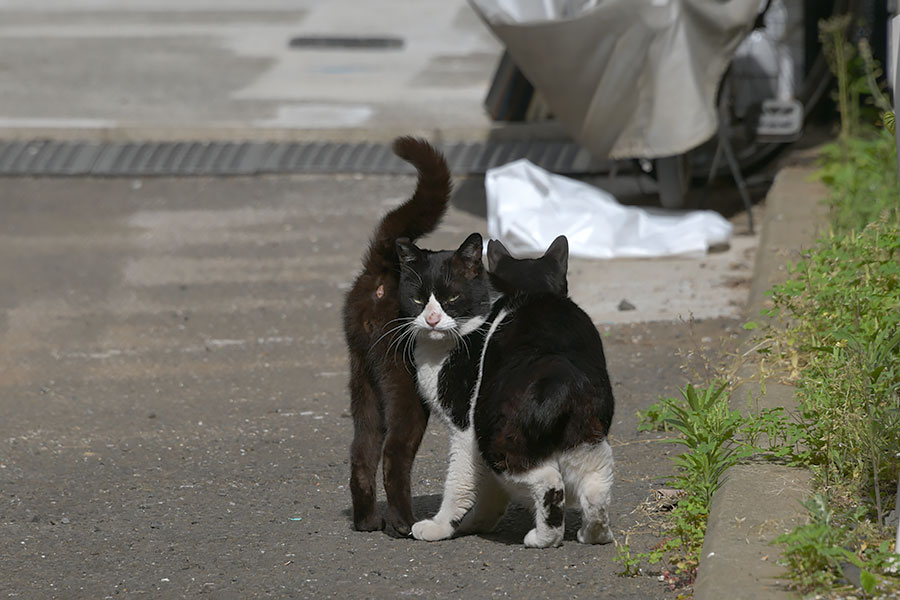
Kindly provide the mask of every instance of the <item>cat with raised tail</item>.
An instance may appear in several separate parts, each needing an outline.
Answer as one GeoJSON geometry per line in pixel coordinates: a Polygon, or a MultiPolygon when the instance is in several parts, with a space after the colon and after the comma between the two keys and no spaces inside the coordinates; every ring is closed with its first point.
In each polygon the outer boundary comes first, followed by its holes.
{"type": "Polygon", "coordinates": [[[567,238],[560,236],[540,259],[516,259],[496,240],[488,245],[489,274],[482,266],[482,236],[473,233],[456,251],[428,252],[403,239],[397,243],[402,266],[400,285],[401,313],[411,321],[406,326],[413,341],[417,384],[423,398],[450,429],[450,460],[441,507],[434,517],[414,524],[411,535],[422,540],[442,540],[457,534],[491,531],[503,515],[511,496],[533,509],[536,525],[523,539],[527,547],[551,547],[562,543],[566,505],[580,506],[583,519],[576,538],[583,543],[607,543],[612,541],[608,512],[613,476],[613,455],[607,439],[613,414],[614,402],[600,336],[589,317],[567,297],[567,238]]]}
{"type": "Polygon", "coordinates": [[[399,137],[392,143],[395,154],[412,164],[418,171],[417,187],[411,198],[385,215],[375,230],[363,262],[363,267],[346,297],[343,312],[344,330],[349,353],[351,409],[354,426],[354,435],[350,451],[351,465],[350,487],[352,499],[354,528],[363,531],[384,529],[384,519],[376,513],[376,471],[381,460],[387,504],[387,520],[397,534],[407,536],[414,519],[411,500],[410,474],[414,458],[427,424],[428,410],[419,397],[412,375],[413,368],[401,352],[396,351],[402,333],[398,293],[400,266],[395,248],[397,238],[416,239],[433,231],[445,214],[452,190],[450,171],[444,157],[426,141],[410,137],[399,137]]]}

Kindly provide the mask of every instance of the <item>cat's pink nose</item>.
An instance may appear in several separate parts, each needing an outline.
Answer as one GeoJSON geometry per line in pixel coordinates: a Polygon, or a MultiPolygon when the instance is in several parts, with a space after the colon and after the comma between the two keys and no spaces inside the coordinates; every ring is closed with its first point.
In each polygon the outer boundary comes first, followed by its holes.
{"type": "Polygon", "coordinates": [[[440,314],[436,312],[432,312],[427,315],[426,319],[426,323],[432,327],[436,327],[440,320],[440,314]]]}

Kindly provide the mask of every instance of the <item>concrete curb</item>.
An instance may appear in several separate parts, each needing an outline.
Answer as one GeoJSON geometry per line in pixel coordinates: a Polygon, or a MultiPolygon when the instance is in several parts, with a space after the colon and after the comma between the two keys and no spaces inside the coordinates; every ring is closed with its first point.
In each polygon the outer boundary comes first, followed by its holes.
{"type": "MultiPolygon", "coordinates": [[[[781,552],[770,542],[804,521],[804,511],[800,503],[810,492],[810,475],[807,471],[780,465],[751,463],[737,466],[728,471],[726,481],[713,498],[694,593],[695,600],[734,599],[771,600],[798,597],[783,584],[784,569],[777,564],[781,552]]],[[[767,196],[765,216],[748,304],[748,315],[754,320],[769,303],[764,292],[787,277],[786,262],[799,258],[801,250],[812,245],[826,218],[826,209],[822,202],[826,193],[824,186],[810,180],[814,169],[808,166],[789,166],[779,172],[767,196]]],[[[732,409],[744,411],[750,406],[762,408],[781,406],[789,409],[795,406],[794,387],[771,381],[762,386],[755,376],[756,365],[745,364],[738,372],[738,376],[748,381],[735,389],[731,396],[732,409]]],[[[748,337],[743,346],[749,350],[748,337]]]]}

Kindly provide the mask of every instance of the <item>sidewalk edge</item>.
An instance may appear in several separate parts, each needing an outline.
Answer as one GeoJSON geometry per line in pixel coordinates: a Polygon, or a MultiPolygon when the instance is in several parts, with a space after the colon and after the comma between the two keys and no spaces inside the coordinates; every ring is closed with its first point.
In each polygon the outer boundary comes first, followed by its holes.
{"type": "MultiPolygon", "coordinates": [[[[805,513],[800,502],[810,492],[810,474],[805,470],[778,465],[752,463],[735,466],[726,473],[726,480],[713,498],[694,591],[695,600],[733,599],[772,600],[799,597],[785,587],[784,569],[777,564],[780,558],[779,549],[770,543],[781,534],[791,530],[803,521],[805,513]]],[[[812,246],[828,215],[823,201],[827,192],[821,183],[812,181],[813,167],[788,166],[779,172],[767,196],[764,222],[748,302],[748,320],[759,320],[761,310],[770,304],[765,293],[774,285],[787,277],[786,263],[798,259],[804,249],[812,246]]],[[[749,402],[759,406],[794,406],[794,387],[767,380],[763,387],[755,377],[733,390],[730,401],[733,409],[745,411],[749,402]]],[[[756,371],[755,365],[746,364],[738,372],[739,377],[750,378],[756,371]]],[[[749,348],[749,335],[742,346],[749,348]]]]}

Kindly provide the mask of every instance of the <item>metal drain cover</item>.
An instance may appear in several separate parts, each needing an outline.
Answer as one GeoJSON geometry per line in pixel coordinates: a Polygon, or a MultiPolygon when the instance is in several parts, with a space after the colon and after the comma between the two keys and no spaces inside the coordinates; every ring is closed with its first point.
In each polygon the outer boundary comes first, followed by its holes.
{"type": "Polygon", "coordinates": [[[301,49],[367,49],[386,50],[401,49],[405,46],[402,38],[390,36],[380,37],[341,37],[319,36],[303,36],[292,38],[289,43],[289,47],[301,49]]]}
{"type": "MultiPolygon", "coordinates": [[[[394,155],[389,143],[275,142],[87,142],[36,140],[0,142],[0,175],[51,176],[169,176],[360,173],[365,174],[407,174],[415,172],[411,166],[394,155]]],[[[608,163],[594,160],[586,150],[571,141],[490,141],[486,142],[463,142],[440,145],[453,172],[460,175],[483,174],[486,170],[524,157],[550,171],[563,174],[584,174],[602,172],[608,169],[608,163]]]]}

